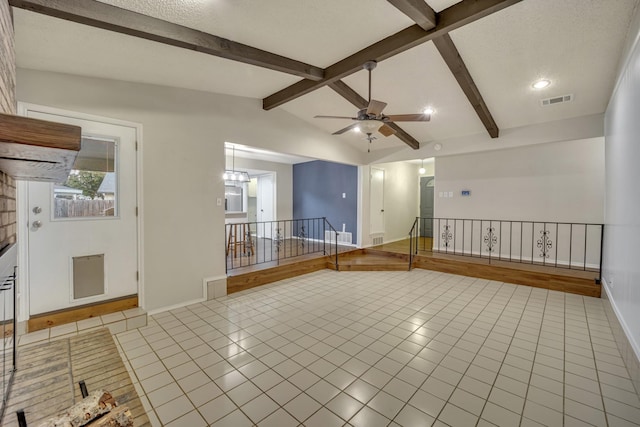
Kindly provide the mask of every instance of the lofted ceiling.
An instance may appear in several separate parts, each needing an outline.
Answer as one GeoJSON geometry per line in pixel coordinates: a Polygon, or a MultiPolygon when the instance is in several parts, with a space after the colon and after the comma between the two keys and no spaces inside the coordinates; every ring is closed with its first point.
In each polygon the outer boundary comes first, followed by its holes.
{"type": "MultiPolygon", "coordinates": [[[[503,9],[454,29],[448,33],[490,114],[501,131],[536,124],[597,114],[604,112],[614,85],[623,43],[637,0],[511,0],[503,9]],[[572,102],[542,108],[540,99],[567,94],[574,95],[572,102]],[[532,90],[531,83],[540,78],[550,79],[552,85],[542,90],[532,90]]],[[[419,3],[423,0],[268,0],[101,0],[101,2],[211,34],[324,69],[383,39],[414,25],[415,21],[391,3],[419,3]]],[[[21,9],[28,1],[9,0],[14,6],[17,63],[19,67],[186,88],[260,99],[266,98],[300,81],[298,76],[52,17],[21,9]]],[[[429,106],[436,109],[430,122],[397,124],[422,146],[431,142],[489,133],[434,43],[428,41],[380,61],[373,73],[372,97],[388,103],[385,114],[417,113],[429,106]]],[[[350,124],[349,120],[318,120],[315,115],[355,115],[357,108],[327,85],[276,107],[282,109],[329,134],[350,124]]],[[[436,14],[464,4],[501,3],[497,0],[426,0],[436,14]]],[[[343,77],[341,81],[367,99],[367,72],[362,70],[343,77]]],[[[378,135],[372,146],[373,150],[407,149],[406,140],[378,135]]],[[[333,137],[366,151],[368,145],[360,133],[352,131],[333,137]]],[[[69,0],[69,5],[91,1],[69,0]]]]}

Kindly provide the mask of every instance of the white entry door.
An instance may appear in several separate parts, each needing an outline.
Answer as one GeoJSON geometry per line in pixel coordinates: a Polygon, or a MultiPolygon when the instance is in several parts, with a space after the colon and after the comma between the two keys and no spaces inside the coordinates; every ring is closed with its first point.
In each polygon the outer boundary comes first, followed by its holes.
{"type": "Polygon", "coordinates": [[[384,233],[385,229],[384,214],[384,187],[385,171],[382,169],[371,168],[370,183],[370,234],[379,234],[384,233]]]}
{"type": "Polygon", "coordinates": [[[46,113],[34,109],[27,109],[26,115],[33,118],[82,126],[82,147],[72,171],[66,183],[29,182],[27,186],[28,198],[28,268],[29,314],[33,315],[138,293],[136,193],[136,128],[80,119],[61,114],[46,113]]]}

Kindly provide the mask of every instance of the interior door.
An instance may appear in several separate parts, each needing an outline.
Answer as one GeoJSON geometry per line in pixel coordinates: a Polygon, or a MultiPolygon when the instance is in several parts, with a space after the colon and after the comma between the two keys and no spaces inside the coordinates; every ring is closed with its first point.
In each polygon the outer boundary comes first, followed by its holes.
{"type": "Polygon", "coordinates": [[[384,218],[384,186],[385,172],[383,169],[371,168],[370,185],[370,234],[379,234],[384,233],[385,229],[384,218]]]}
{"type": "Polygon", "coordinates": [[[429,177],[421,177],[420,182],[420,236],[432,238],[433,236],[433,226],[434,204],[434,185],[435,181],[433,176],[429,177]]]}
{"type": "MultiPolygon", "coordinates": [[[[258,222],[269,222],[275,220],[274,209],[274,188],[275,182],[273,174],[266,174],[264,175],[260,175],[257,179],[257,214],[258,222]]],[[[269,224],[258,224],[258,228],[257,233],[259,237],[270,239],[277,233],[276,224],[267,223],[269,224]]]]}
{"type": "Polygon", "coordinates": [[[33,315],[138,293],[137,271],[136,166],[136,128],[74,118],[65,115],[28,110],[27,115],[34,118],[82,126],[82,147],[68,180],[64,183],[29,182],[27,187],[29,215],[28,248],[28,269],[29,313],[33,315]]]}

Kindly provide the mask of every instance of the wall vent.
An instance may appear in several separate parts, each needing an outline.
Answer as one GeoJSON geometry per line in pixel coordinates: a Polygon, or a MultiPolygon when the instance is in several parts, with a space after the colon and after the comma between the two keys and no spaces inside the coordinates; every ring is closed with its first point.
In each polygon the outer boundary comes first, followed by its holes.
{"type": "MultiPolygon", "coordinates": [[[[338,236],[337,243],[339,244],[343,244],[352,245],[352,232],[338,232],[337,235],[338,236]]],[[[325,240],[331,243],[336,243],[335,237],[336,233],[332,231],[325,231],[325,240]]]]}
{"type": "Polygon", "coordinates": [[[381,245],[384,243],[383,240],[383,236],[375,236],[377,237],[373,237],[373,244],[374,246],[381,245]]]}
{"type": "Polygon", "coordinates": [[[565,95],[549,98],[543,99],[541,100],[541,104],[542,106],[546,106],[569,102],[573,101],[573,94],[567,94],[569,95],[565,95]]]}

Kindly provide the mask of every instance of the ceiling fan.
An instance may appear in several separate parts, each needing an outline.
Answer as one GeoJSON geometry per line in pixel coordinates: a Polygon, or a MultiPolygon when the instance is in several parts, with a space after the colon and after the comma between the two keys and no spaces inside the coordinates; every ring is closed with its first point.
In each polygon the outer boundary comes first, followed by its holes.
{"type": "Polygon", "coordinates": [[[347,119],[354,120],[354,123],[333,133],[333,135],[339,135],[356,128],[367,135],[367,139],[371,142],[375,137],[371,136],[373,132],[377,131],[386,137],[396,134],[396,130],[388,124],[395,122],[423,122],[430,121],[431,115],[426,113],[391,115],[386,115],[382,113],[387,103],[371,99],[371,71],[376,68],[377,61],[368,61],[363,64],[363,68],[368,71],[368,87],[369,95],[367,108],[359,110],[356,117],[316,115],[314,118],[347,119]]]}

